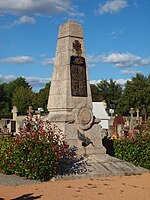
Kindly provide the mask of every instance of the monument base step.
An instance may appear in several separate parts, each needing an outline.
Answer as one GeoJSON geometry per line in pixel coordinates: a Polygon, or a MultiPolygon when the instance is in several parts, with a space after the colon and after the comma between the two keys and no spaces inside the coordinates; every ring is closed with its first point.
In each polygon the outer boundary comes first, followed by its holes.
{"type": "Polygon", "coordinates": [[[128,162],[112,157],[106,154],[103,154],[98,156],[96,155],[92,155],[88,157],[83,157],[81,158],[77,161],[63,161],[60,165],[60,169],[58,169],[58,175],[56,176],[56,180],[63,179],[67,179],[65,180],[72,179],[77,179],[94,178],[112,176],[123,176],[136,175],[150,172],[149,170],[141,167],[136,166],[128,162]]]}

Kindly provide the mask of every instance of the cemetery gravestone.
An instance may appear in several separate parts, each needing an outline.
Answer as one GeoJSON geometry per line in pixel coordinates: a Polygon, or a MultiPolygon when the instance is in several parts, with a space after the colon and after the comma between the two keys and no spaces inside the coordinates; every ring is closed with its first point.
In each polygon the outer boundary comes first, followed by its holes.
{"type": "Polygon", "coordinates": [[[16,106],[13,106],[12,112],[13,114],[13,120],[17,121],[15,120],[17,120],[17,116],[18,110],[16,106]]]}
{"type": "Polygon", "coordinates": [[[134,128],[134,115],[133,117],[134,109],[132,107],[130,110],[130,131],[132,132],[134,128]]]}
{"type": "Polygon", "coordinates": [[[146,122],[146,116],[147,118],[146,114],[147,116],[146,110],[144,104],[143,107],[141,111],[142,123],[143,124],[147,123],[146,122]]]}

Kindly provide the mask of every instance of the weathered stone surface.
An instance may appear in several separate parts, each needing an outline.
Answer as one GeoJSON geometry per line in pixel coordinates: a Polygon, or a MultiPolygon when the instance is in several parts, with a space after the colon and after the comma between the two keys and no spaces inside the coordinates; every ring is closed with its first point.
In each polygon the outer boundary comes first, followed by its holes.
{"type": "Polygon", "coordinates": [[[65,169],[62,168],[64,167],[62,164],[61,169],[56,177],[56,179],[77,179],[94,178],[110,176],[127,176],[140,174],[149,172],[150,171],[141,167],[138,167],[132,164],[118,159],[105,154],[99,154],[101,155],[96,155],[90,156],[86,158],[81,159],[76,162],[72,163],[65,164],[65,169]]]}
{"type": "MultiPolygon", "coordinates": [[[[68,22],[60,26],[59,31],[55,59],[54,63],[54,67],[51,84],[51,88],[49,96],[48,106],[49,114],[49,119],[53,120],[54,123],[57,123],[59,127],[61,126],[63,130],[66,134],[76,134],[77,130],[76,126],[80,123],[84,123],[87,119],[86,120],[87,115],[83,114],[83,120],[80,116],[80,120],[76,121],[76,116],[81,109],[77,106],[83,103],[88,106],[92,111],[92,103],[90,87],[88,80],[88,70],[86,62],[86,57],[84,44],[83,37],[83,33],[81,25],[73,21],[68,21],[68,22]],[[71,76],[71,57],[80,59],[80,56],[82,56],[83,61],[85,61],[81,67],[80,63],[76,65],[77,67],[79,77],[74,80],[71,76]],[[68,125],[68,121],[66,124],[66,120],[68,115],[74,116],[74,124],[71,125],[72,131],[69,125],[70,133],[66,133],[66,129],[68,125]],[[77,55],[77,50],[76,43],[80,45],[81,55],[79,55],[77,55]],[[62,118],[64,118],[64,123],[62,121],[62,118]],[[63,124],[58,124],[61,121],[63,124]],[[84,67],[84,70],[82,70],[82,66],[84,67]],[[83,73],[82,75],[81,70],[83,73]],[[83,81],[84,78],[84,83],[83,81]],[[84,118],[85,115],[85,120],[84,118]]],[[[74,67],[72,67],[72,73],[74,76],[74,67]]],[[[76,137],[77,140],[77,134],[76,137]]]]}

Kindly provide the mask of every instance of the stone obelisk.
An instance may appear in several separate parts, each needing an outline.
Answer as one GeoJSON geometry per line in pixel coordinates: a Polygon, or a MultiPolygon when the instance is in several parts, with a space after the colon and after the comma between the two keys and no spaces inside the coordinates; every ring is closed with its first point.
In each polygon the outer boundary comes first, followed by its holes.
{"type": "MultiPolygon", "coordinates": [[[[83,33],[81,25],[73,21],[69,21],[60,26],[59,31],[53,73],[51,82],[51,86],[49,95],[48,106],[49,114],[47,118],[51,121],[49,122],[56,124],[65,133],[68,144],[72,147],[76,147],[77,151],[77,155],[83,155],[84,161],[84,166],[81,165],[81,174],[80,171],[80,162],[77,161],[79,165],[74,165],[73,169],[76,175],[76,166],[78,166],[79,171],[78,175],[81,175],[81,177],[88,176],[106,176],[132,174],[136,174],[149,171],[142,168],[139,168],[131,164],[126,162],[107,155],[105,152],[105,149],[102,144],[101,129],[99,124],[99,120],[93,116],[92,107],[92,101],[90,87],[88,79],[88,69],[86,59],[86,54],[85,50],[83,37],[83,33]]],[[[67,167],[65,165],[65,170],[67,167]]],[[[70,170],[70,163],[69,168],[70,170]]]]}
{"type": "Polygon", "coordinates": [[[55,59],[50,91],[49,95],[48,106],[49,115],[48,117],[50,121],[57,124],[59,128],[63,130],[66,135],[68,143],[72,146],[76,146],[78,149],[78,154],[84,154],[85,150],[88,155],[93,154],[100,154],[105,152],[104,148],[101,141],[101,130],[100,125],[96,124],[98,122],[93,115],[92,110],[92,101],[89,81],[88,78],[88,69],[86,59],[86,54],[84,45],[84,41],[82,27],[81,25],[73,21],[69,20],[69,21],[60,26],[59,31],[55,59]]]}

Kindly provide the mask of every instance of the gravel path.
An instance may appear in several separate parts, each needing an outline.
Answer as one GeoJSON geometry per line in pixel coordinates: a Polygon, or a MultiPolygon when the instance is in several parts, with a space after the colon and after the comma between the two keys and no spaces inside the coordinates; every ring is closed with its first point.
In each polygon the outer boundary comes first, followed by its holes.
{"type": "Polygon", "coordinates": [[[31,180],[27,179],[14,175],[7,175],[0,173],[0,185],[14,186],[23,185],[34,184],[41,183],[40,181],[36,180],[31,180]]]}
{"type": "MultiPolygon", "coordinates": [[[[37,199],[42,200],[150,200],[150,173],[146,173],[146,174],[130,176],[124,176],[102,177],[94,179],[88,179],[68,180],[50,181],[38,184],[23,185],[14,186],[0,185],[0,200],[29,200],[37,199]]],[[[10,176],[12,182],[14,175],[10,176]]],[[[22,180],[19,180],[22,185],[22,180]]],[[[9,177],[8,182],[10,181],[9,177]]],[[[23,180],[23,184],[25,183],[23,180]]],[[[18,181],[18,176],[17,179],[18,181]]]]}

